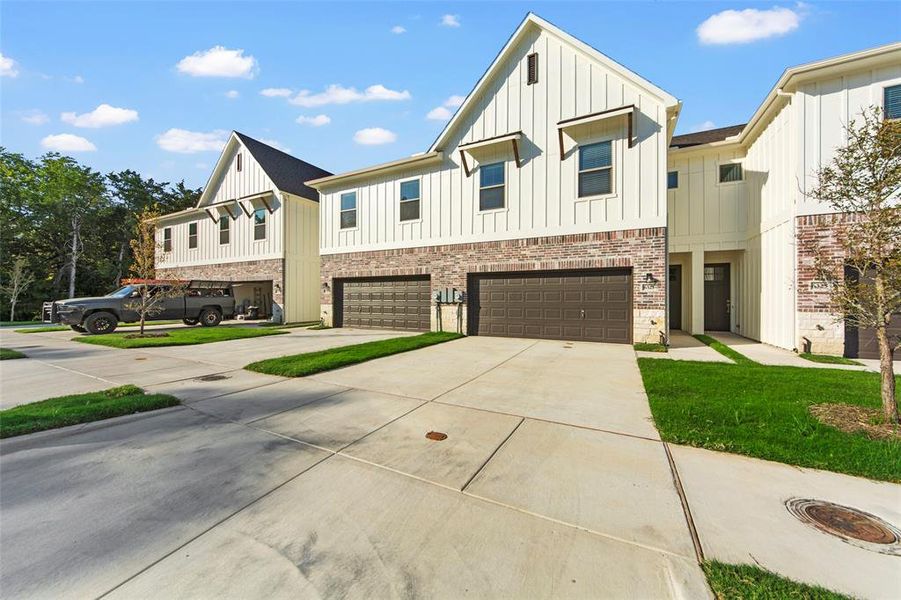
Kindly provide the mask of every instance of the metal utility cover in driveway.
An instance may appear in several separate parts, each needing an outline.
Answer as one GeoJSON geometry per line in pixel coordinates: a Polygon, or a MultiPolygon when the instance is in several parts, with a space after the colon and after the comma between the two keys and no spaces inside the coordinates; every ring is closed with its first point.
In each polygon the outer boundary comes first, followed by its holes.
{"type": "Polygon", "coordinates": [[[609,269],[597,271],[559,271],[471,275],[469,284],[470,314],[469,332],[481,335],[511,337],[623,343],[632,343],[632,315],[631,272],[627,269],[609,269]]]}

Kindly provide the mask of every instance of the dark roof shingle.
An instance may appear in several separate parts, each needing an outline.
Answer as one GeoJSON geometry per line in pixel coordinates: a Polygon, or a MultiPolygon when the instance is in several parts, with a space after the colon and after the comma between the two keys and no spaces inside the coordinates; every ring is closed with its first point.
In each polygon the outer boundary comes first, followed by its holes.
{"type": "Polygon", "coordinates": [[[672,148],[681,148],[693,146],[720,141],[738,134],[743,130],[746,124],[743,124],[692,133],[673,136],[670,146],[672,148]]]}
{"type": "Polygon", "coordinates": [[[234,131],[237,136],[280,191],[286,192],[312,200],[318,201],[320,193],[304,184],[305,182],[318,178],[332,175],[332,173],[299,159],[239,132],[234,131]]]}

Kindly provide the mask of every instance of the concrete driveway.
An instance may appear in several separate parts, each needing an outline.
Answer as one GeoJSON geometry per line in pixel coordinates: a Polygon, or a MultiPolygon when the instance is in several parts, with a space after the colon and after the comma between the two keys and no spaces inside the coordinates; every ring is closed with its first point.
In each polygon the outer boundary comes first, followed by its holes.
{"type": "MultiPolygon", "coordinates": [[[[217,355],[211,345],[205,358],[219,370],[149,386],[183,397],[185,406],[0,443],[3,477],[0,582],[6,596],[185,597],[709,597],[664,447],[654,430],[632,348],[625,346],[474,337],[299,380],[285,380],[221,368],[238,363],[238,356],[217,355]],[[425,438],[430,430],[447,435],[441,442],[425,438]]],[[[148,360],[175,360],[175,351],[147,351],[148,360]]],[[[333,330],[334,335],[362,336],[383,334],[333,330]]],[[[282,336],[248,341],[281,343],[282,336]]]]}

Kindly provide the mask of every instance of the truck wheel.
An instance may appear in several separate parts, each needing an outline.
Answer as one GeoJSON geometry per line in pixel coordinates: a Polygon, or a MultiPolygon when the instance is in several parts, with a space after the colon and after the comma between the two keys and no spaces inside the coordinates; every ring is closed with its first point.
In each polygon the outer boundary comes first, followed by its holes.
{"type": "Polygon", "coordinates": [[[69,326],[72,330],[81,333],[86,333],[87,330],[82,326],[80,325],[73,324],[69,326]]]}
{"type": "Polygon", "coordinates": [[[117,319],[113,314],[106,312],[96,312],[88,316],[84,322],[84,327],[90,334],[102,334],[111,333],[117,328],[117,319]]]}
{"type": "Polygon", "coordinates": [[[222,320],[222,315],[218,310],[212,309],[203,309],[199,316],[199,320],[202,326],[207,327],[217,326],[222,320]]]}
{"type": "Polygon", "coordinates": [[[185,318],[184,320],[183,318],[183,323],[188,326],[192,326],[197,325],[198,321],[198,319],[189,318],[185,318]]]}

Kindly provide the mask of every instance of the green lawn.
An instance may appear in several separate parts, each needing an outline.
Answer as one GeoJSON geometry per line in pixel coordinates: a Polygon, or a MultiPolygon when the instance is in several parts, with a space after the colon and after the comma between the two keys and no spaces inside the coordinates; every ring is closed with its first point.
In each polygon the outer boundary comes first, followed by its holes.
{"type": "Polygon", "coordinates": [[[808,412],[808,405],[824,403],[843,403],[875,408],[880,406],[880,374],[855,371],[758,365],[738,355],[738,365],[640,358],[639,363],[654,419],[663,439],[670,442],[741,454],[796,465],[823,469],[888,481],[901,481],[901,440],[873,440],[860,433],[846,433],[821,423],[808,412]]]}
{"type": "Polygon", "coordinates": [[[47,332],[64,331],[70,330],[70,327],[66,326],[48,326],[44,327],[35,327],[31,328],[19,329],[13,330],[17,333],[27,334],[47,332]]]}
{"type": "Polygon", "coordinates": [[[6,360],[26,358],[26,355],[18,351],[6,348],[0,348],[0,360],[6,360]]]}
{"type": "Polygon", "coordinates": [[[32,320],[18,320],[14,321],[0,321],[0,327],[16,326],[36,324],[40,324],[42,321],[32,320]]]}
{"type": "Polygon", "coordinates": [[[638,343],[634,344],[635,351],[656,352],[667,352],[667,348],[664,344],[656,343],[638,343]]]}
{"type": "Polygon", "coordinates": [[[725,564],[715,561],[707,561],[702,565],[711,588],[718,600],[851,600],[848,597],[822,588],[793,581],[752,565],[735,565],[725,564]]]}
{"type": "Polygon", "coordinates": [[[0,411],[0,438],[4,438],[72,425],[89,422],[177,405],[180,401],[172,396],[161,394],[147,394],[137,386],[127,385],[98,392],[53,398],[0,411]]]}
{"type": "Polygon", "coordinates": [[[320,351],[269,359],[249,364],[244,369],[268,374],[292,377],[302,377],[351,365],[387,356],[417,349],[461,338],[462,334],[447,332],[431,332],[413,336],[388,339],[334,348],[320,351]]]}
{"type": "Polygon", "coordinates": [[[280,323],[272,322],[259,323],[260,328],[261,327],[293,328],[308,327],[312,325],[318,325],[320,321],[309,321],[305,322],[300,322],[284,324],[280,323]]]}
{"type": "Polygon", "coordinates": [[[746,365],[753,364],[757,364],[756,362],[751,360],[723,343],[710,336],[704,335],[694,335],[695,338],[709,346],[721,354],[732,360],[738,364],[742,364],[746,365]]]}
{"type": "Polygon", "coordinates": [[[283,330],[264,328],[221,327],[202,327],[174,329],[167,331],[168,335],[164,337],[127,338],[137,334],[133,331],[129,332],[95,335],[80,336],[72,339],[78,342],[120,348],[135,348],[190,345],[202,344],[232,340],[282,334],[288,333],[283,330]]]}
{"type": "Polygon", "coordinates": [[[837,356],[804,353],[800,353],[800,357],[810,361],[826,364],[830,364],[851,365],[862,366],[862,363],[848,358],[837,356]]]}

